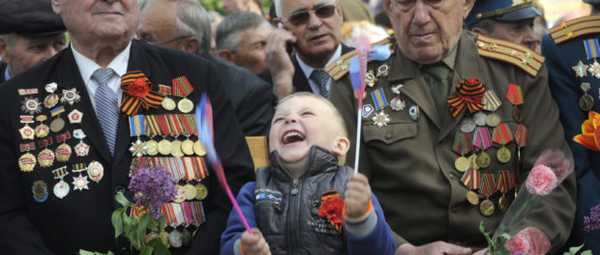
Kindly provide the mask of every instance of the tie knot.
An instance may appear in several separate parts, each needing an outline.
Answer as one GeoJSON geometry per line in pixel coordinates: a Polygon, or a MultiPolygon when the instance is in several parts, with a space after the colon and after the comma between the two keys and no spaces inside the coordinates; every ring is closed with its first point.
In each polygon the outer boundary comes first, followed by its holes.
{"type": "Polygon", "coordinates": [[[98,83],[98,85],[102,86],[106,85],[112,76],[113,76],[114,72],[111,68],[100,68],[95,71],[94,72],[91,77],[92,80],[98,83]]]}
{"type": "Polygon", "coordinates": [[[325,86],[327,82],[330,77],[326,71],[320,69],[316,69],[314,70],[313,70],[310,76],[310,79],[318,85],[322,87],[323,86],[325,86]]]}

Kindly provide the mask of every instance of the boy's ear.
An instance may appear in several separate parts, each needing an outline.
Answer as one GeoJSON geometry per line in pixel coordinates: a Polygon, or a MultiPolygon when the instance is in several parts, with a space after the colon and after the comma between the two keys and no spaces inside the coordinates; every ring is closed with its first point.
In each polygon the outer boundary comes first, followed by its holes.
{"type": "Polygon", "coordinates": [[[350,142],[348,138],[344,137],[338,137],[331,151],[332,153],[333,154],[339,158],[345,158],[346,155],[350,147],[350,142]]]}

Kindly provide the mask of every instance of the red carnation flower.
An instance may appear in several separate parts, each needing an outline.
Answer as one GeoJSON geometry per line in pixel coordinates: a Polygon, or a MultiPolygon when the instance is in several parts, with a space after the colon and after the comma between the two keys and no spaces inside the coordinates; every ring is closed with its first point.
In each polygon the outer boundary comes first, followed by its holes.
{"type": "Polygon", "coordinates": [[[345,206],[344,201],[340,194],[336,192],[329,192],[322,195],[321,200],[321,204],[319,210],[319,216],[326,219],[334,226],[337,231],[340,231],[343,223],[344,212],[345,206]]]}
{"type": "Polygon", "coordinates": [[[127,87],[127,91],[126,91],[128,95],[139,98],[145,98],[150,92],[150,87],[149,85],[144,78],[137,78],[127,87]]]}

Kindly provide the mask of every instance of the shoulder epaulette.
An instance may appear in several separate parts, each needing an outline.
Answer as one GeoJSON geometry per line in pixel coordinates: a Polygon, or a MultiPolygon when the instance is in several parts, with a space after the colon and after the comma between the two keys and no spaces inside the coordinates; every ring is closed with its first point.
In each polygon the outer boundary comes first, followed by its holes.
{"type": "Polygon", "coordinates": [[[481,56],[511,63],[523,70],[530,75],[536,77],[544,62],[544,57],[529,49],[520,45],[513,43],[480,35],[477,35],[476,43],[478,50],[478,52],[481,56]]]}
{"type": "Polygon", "coordinates": [[[556,45],[567,41],[584,35],[596,33],[600,33],[600,16],[587,16],[561,23],[550,30],[550,34],[554,41],[556,45]]]}
{"type": "MultiPolygon", "coordinates": [[[[325,70],[330,76],[334,80],[338,80],[344,76],[349,70],[350,61],[357,53],[355,49],[343,55],[336,61],[326,66],[325,70]]],[[[389,44],[394,40],[390,38],[385,39],[377,42],[371,46],[377,46],[389,44]]]]}

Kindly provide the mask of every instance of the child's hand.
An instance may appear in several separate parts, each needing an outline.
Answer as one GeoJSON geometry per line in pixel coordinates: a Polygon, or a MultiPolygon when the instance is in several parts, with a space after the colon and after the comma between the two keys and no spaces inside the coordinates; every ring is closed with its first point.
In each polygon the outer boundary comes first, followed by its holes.
{"type": "Polygon", "coordinates": [[[258,229],[255,228],[249,231],[245,231],[242,235],[240,242],[240,253],[243,255],[270,255],[271,253],[268,244],[262,234],[258,229]]]}
{"type": "Polygon", "coordinates": [[[356,172],[350,179],[347,184],[345,196],[346,216],[351,219],[358,219],[366,216],[369,209],[369,205],[371,196],[371,189],[366,176],[362,174],[356,172]]]}

